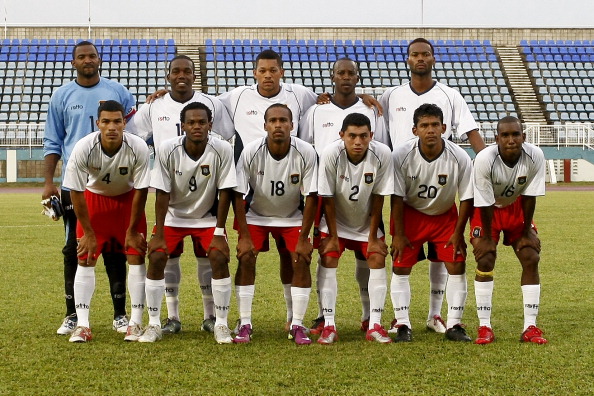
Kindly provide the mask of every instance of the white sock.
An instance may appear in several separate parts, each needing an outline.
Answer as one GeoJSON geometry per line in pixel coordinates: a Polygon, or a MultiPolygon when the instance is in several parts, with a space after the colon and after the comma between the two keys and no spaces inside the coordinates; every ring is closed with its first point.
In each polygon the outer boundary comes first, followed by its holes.
{"type": "Polygon", "coordinates": [[[536,320],[538,315],[540,294],[540,284],[532,284],[530,285],[525,285],[521,286],[523,296],[524,312],[524,330],[525,330],[532,325],[536,326],[536,320]]]}
{"type": "Polygon", "coordinates": [[[291,289],[291,285],[290,283],[288,284],[283,284],[283,290],[287,313],[286,317],[287,317],[286,321],[289,322],[292,320],[293,312],[293,306],[291,289]]]}
{"type": "Polygon", "coordinates": [[[456,325],[461,323],[467,294],[467,287],[466,274],[462,274],[460,275],[449,275],[447,282],[446,291],[448,307],[447,322],[446,326],[448,329],[456,325]]]}
{"type": "Polygon", "coordinates": [[[236,292],[236,297],[238,306],[238,310],[240,315],[240,325],[252,324],[251,320],[252,312],[252,305],[255,292],[255,285],[247,285],[241,286],[235,286],[236,292]]]}
{"type": "Polygon", "coordinates": [[[211,283],[212,287],[214,301],[215,311],[216,320],[215,325],[221,325],[228,326],[228,315],[230,303],[231,291],[231,277],[221,279],[212,279],[211,283]]]}
{"type": "Polygon", "coordinates": [[[372,329],[376,323],[381,325],[381,319],[384,308],[387,289],[387,277],[385,268],[379,269],[369,269],[369,280],[368,287],[369,291],[370,307],[369,328],[372,329]]]}
{"type": "Polygon", "coordinates": [[[204,319],[208,319],[215,316],[214,303],[212,292],[211,282],[212,276],[212,270],[209,259],[205,257],[197,257],[197,274],[198,280],[202,294],[203,307],[204,319]]]}
{"type": "Polygon", "coordinates": [[[411,295],[409,279],[409,275],[399,275],[393,274],[391,282],[391,297],[395,316],[398,325],[407,325],[411,330],[412,328],[409,317],[409,310],[411,295]]]}
{"type": "Polygon", "coordinates": [[[369,287],[370,270],[368,264],[366,260],[362,260],[355,258],[355,278],[359,286],[359,291],[362,309],[361,321],[367,320],[370,316],[370,295],[368,287],[369,287]]]}
{"type": "Polygon", "coordinates": [[[435,314],[441,316],[441,311],[448,275],[444,262],[430,262],[429,267],[430,294],[429,299],[429,303],[428,320],[433,318],[435,314]]]}
{"type": "Polygon", "coordinates": [[[322,284],[322,288],[320,288],[320,294],[323,307],[323,314],[325,321],[325,326],[335,326],[335,316],[337,292],[337,280],[336,276],[337,270],[336,268],[327,268],[320,265],[320,277],[323,279],[322,284]]]}
{"type": "Polygon", "coordinates": [[[479,321],[479,326],[484,326],[492,328],[490,320],[492,311],[492,298],[494,286],[494,281],[479,282],[475,280],[474,284],[475,290],[475,297],[477,310],[477,314],[479,321]]]}
{"type": "Polygon", "coordinates": [[[303,321],[308,305],[311,288],[291,287],[292,302],[293,310],[293,314],[292,319],[291,326],[303,326],[303,321]]]}
{"type": "Polygon", "coordinates": [[[95,267],[85,267],[78,265],[74,281],[74,295],[76,312],[78,319],[77,325],[79,326],[90,327],[89,320],[90,303],[95,289],[95,267]]]}
{"type": "Polygon", "coordinates": [[[318,314],[316,318],[324,317],[322,302],[321,298],[321,294],[320,292],[323,284],[323,280],[320,274],[321,263],[320,265],[320,263],[321,259],[319,255],[318,258],[316,269],[316,290],[318,310],[318,314]]]}
{"type": "Polygon", "coordinates": [[[145,304],[145,290],[146,268],[146,264],[141,264],[139,265],[129,265],[128,278],[128,287],[131,303],[131,313],[130,324],[142,324],[142,321],[145,304]]]}
{"type": "Polygon", "coordinates": [[[149,317],[149,325],[156,325],[160,326],[160,317],[161,307],[163,296],[165,289],[165,279],[157,280],[153,280],[147,278],[145,282],[146,304],[149,317]]]}
{"type": "Polygon", "coordinates": [[[165,276],[165,292],[168,315],[168,318],[172,318],[180,320],[179,309],[179,297],[178,299],[181,276],[180,257],[168,259],[164,270],[165,276]]]}

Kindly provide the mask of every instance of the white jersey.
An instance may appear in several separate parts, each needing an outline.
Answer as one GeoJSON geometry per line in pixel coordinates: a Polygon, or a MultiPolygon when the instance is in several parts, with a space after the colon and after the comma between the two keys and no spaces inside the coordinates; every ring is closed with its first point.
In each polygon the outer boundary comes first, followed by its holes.
{"type": "Polygon", "coordinates": [[[344,118],[351,113],[360,113],[365,115],[371,120],[371,130],[374,134],[374,139],[385,144],[389,144],[389,136],[385,133],[385,129],[383,117],[378,116],[376,109],[367,107],[359,97],[357,102],[349,107],[343,108],[332,101],[329,104],[317,105],[312,106],[301,119],[299,126],[298,136],[303,140],[314,145],[319,156],[325,148],[332,142],[340,139],[339,133],[341,129],[344,118]]]}
{"type": "Polygon", "coordinates": [[[135,133],[146,141],[153,137],[154,145],[157,149],[164,141],[184,134],[181,128],[180,117],[181,110],[187,105],[194,102],[199,102],[204,104],[211,110],[213,119],[212,131],[227,139],[233,138],[234,130],[233,124],[226,109],[218,98],[195,91],[193,97],[188,101],[183,103],[175,101],[169,93],[157,99],[151,103],[143,104],[131,120],[130,123],[135,133]]]}
{"type": "Polygon", "coordinates": [[[501,158],[497,145],[488,146],[476,155],[474,162],[473,176],[474,190],[474,207],[485,207],[493,205],[500,208],[512,204],[520,195],[533,196],[545,196],[545,158],[541,149],[529,143],[523,143],[521,156],[517,163],[511,168],[505,164],[501,158]]]}
{"type": "MultiPolygon", "coordinates": [[[[371,207],[371,195],[393,195],[393,162],[389,147],[381,143],[371,140],[365,158],[356,165],[349,161],[343,140],[339,140],[331,144],[322,152],[318,180],[318,195],[334,198],[337,229],[339,237],[347,239],[365,242],[369,239],[371,207]]],[[[321,219],[319,230],[328,234],[328,229],[325,218],[321,219]]],[[[383,236],[382,231],[378,229],[377,237],[383,236]]]]}
{"type": "Polygon", "coordinates": [[[93,193],[105,196],[117,196],[128,192],[134,189],[141,189],[148,188],[150,179],[149,166],[149,151],[145,141],[134,135],[124,131],[122,146],[112,157],[108,156],[102,149],[100,140],[101,132],[96,130],[78,141],[74,147],[67,165],[63,185],[70,190],[81,191],[87,189],[93,193]]]}
{"type": "Polygon", "coordinates": [[[195,228],[206,228],[216,226],[216,216],[211,213],[214,204],[219,190],[236,187],[236,180],[231,146],[228,142],[209,136],[205,151],[199,159],[195,160],[188,156],[184,147],[185,135],[165,141],[158,149],[151,184],[155,188],[170,193],[169,206],[165,221],[165,226],[195,228]]]}
{"type": "Polygon", "coordinates": [[[438,158],[428,161],[419,149],[419,138],[415,138],[396,148],[393,153],[394,161],[394,177],[395,195],[402,197],[408,205],[427,215],[437,215],[445,213],[455,204],[456,193],[461,201],[473,198],[473,191],[471,179],[472,166],[471,159],[465,151],[453,142],[443,139],[444,147],[438,158]]]}
{"type": "Polygon", "coordinates": [[[268,107],[278,103],[287,105],[292,110],[294,128],[291,132],[291,135],[296,136],[299,121],[309,107],[316,103],[317,99],[317,95],[308,88],[298,85],[281,83],[279,93],[273,97],[268,98],[258,94],[257,85],[239,87],[221,95],[219,97],[227,109],[230,115],[241,143],[244,146],[253,141],[266,136],[264,128],[264,114],[268,107]]]}
{"type": "Polygon", "coordinates": [[[246,216],[247,224],[281,227],[289,227],[302,226],[302,194],[306,196],[317,191],[317,156],[315,150],[307,143],[293,136],[289,151],[285,157],[279,160],[273,158],[268,149],[265,138],[252,142],[245,147],[237,164],[237,186],[235,190],[245,195],[252,189],[253,194],[246,216]]]}
{"type": "Polygon", "coordinates": [[[426,103],[438,105],[443,113],[443,121],[447,128],[443,135],[444,139],[450,139],[454,131],[461,140],[467,140],[467,132],[479,129],[465,101],[458,91],[439,82],[435,82],[433,87],[429,90],[420,94],[413,89],[409,82],[386,90],[378,100],[382,106],[387,129],[394,149],[406,141],[415,137],[412,131],[413,125],[413,116],[416,109],[426,103]]]}

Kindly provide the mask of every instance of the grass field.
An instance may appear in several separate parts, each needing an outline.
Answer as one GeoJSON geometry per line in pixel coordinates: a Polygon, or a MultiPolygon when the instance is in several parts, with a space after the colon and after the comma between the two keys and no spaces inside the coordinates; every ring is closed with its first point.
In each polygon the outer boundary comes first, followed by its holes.
{"type": "MultiPolygon", "coordinates": [[[[0,194],[0,216],[2,313],[0,323],[0,394],[127,394],[154,395],[218,394],[235,395],[284,394],[288,395],[433,394],[561,395],[594,393],[594,351],[592,317],[592,234],[594,219],[594,194],[590,191],[551,191],[537,202],[536,220],[543,246],[541,265],[542,292],[539,322],[549,340],[547,345],[526,345],[518,342],[522,327],[522,303],[519,282],[520,267],[509,249],[500,249],[496,268],[493,324],[497,339],[494,344],[483,346],[447,342],[442,336],[425,331],[424,324],[428,298],[427,264],[419,263],[413,272],[411,315],[415,339],[413,343],[384,345],[367,342],[359,329],[360,306],[354,274],[352,255],[346,255],[339,270],[339,293],[337,305],[337,323],[341,339],[336,345],[299,347],[288,341],[283,331],[285,315],[277,262],[273,252],[260,255],[253,316],[255,331],[252,343],[247,345],[216,345],[211,335],[199,331],[203,311],[196,279],[195,261],[187,255],[182,258],[183,274],[181,304],[184,332],[153,344],[125,343],[122,336],[111,330],[111,305],[105,273],[100,263],[97,268],[97,286],[92,305],[91,318],[95,340],[86,344],[69,344],[67,338],[54,334],[64,315],[61,247],[63,242],[62,224],[40,215],[39,194],[0,194]]],[[[472,279],[469,275],[469,293],[464,320],[471,335],[475,337],[477,325],[472,279]]],[[[307,323],[317,315],[313,293],[307,316],[307,323]]],[[[387,326],[393,315],[388,296],[384,321],[387,326]]],[[[230,318],[237,318],[236,302],[233,296],[230,318]]],[[[467,268],[472,275],[475,267],[472,257],[467,268]]],[[[152,197],[147,216],[152,221],[152,197]]],[[[231,264],[233,274],[237,263],[234,259],[231,264]]]]}

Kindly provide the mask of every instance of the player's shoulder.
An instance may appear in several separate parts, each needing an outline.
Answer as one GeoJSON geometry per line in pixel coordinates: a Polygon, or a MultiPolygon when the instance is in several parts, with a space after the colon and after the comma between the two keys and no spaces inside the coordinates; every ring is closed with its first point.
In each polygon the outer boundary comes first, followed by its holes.
{"type": "Polygon", "coordinates": [[[531,158],[534,160],[540,159],[544,159],[544,152],[539,147],[535,145],[530,143],[526,142],[522,143],[522,148],[525,153],[531,158]]]}
{"type": "Polygon", "coordinates": [[[493,162],[494,159],[499,155],[497,143],[486,147],[478,153],[476,154],[474,162],[475,164],[485,162],[493,162]]]}
{"type": "Polygon", "coordinates": [[[103,85],[108,86],[113,89],[128,93],[129,92],[127,88],[123,85],[117,81],[106,78],[100,78],[100,80],[99,84],[103,85]]]}
{"type": "Polygon", "coordinates": [[[393,156],[399,158],[403,158],[417,148],[419,139],[418,137],[414,137],[398,145],[393,151],[393,156]]]}
{"type": "Polygon", "coordinates": [[[466,157],[470,158],[470,157],[466,151],[461,147],[457,144],[452,141],[447,139],[443,139],[443,141],[445,145],[445,149],[449,151],[459,158],[466,158],[466,157]]]}
{"type": "Polygon", "coordinates": [[[393,86],[386,89],[382,95],[382,96],[387,95],[385,96],[389,96],[396,93],[403,93],[407,91],[407,90],[410,91],[410,82],[407,81],[399,85],[393,86]]]}
{"type": "Polygon", "coordinates": [[[282,89],[283,89],[288,92],[292,92],[302,94],[309,94],[313,92],[310,88],[304,86],[299,84],[289,83],[284,83],[284,81],[281,85],[282,89]]]}
{"type": "Polygon", "coordinates": [[[185,137],[186,136],[178,136],[164,140],[162,143],[160,143],[158,151],[165,152],[171,152],[175,150],[177,148],[183,146],[183,141],[185,137]]]}
{"type": "Polygon", "coordinates": [[[305,141],[297,137],[293,136],[291,138],[291,145],[297,150],[302,153],[309,155],[316,155],[316,152],[312,145],[305,141]]]}
{"type": "Polygon", "coordinates": [[[227,153],[227,152],[232,154],[232,147],[230,143],[225,140],[213,136],[209,136],[207,144],[219,153],[227,153]]]}
{"type": "Polygon", "coordinates": [[[134,146],[134,147],[138,146],[147,147],[145,140],[138,136],[134,134],[127,131],[124,131],[127,133],[124,133],[123,137],[126,142],[130,145],[134,146]]]}
{"type": "Polygon", "coordinates": [[[195,91],[193,96],[192,98],[192,102],[198,102],[208,104],[217,105],[221,103],[220,99],[215,96],[207,94],[197,91],[195,91]]]}
{"type": "Polygon", "coordinates": [[[385,144],[376,140],[371,140],[368,149],[382,155],[386,155],[390,156],[391,155],[391,151],[389,147],[385,144]]]}
{"type": "Polygon", "coordinates": [[[454,97],[456,96],[461,98],[462,97],[459,91],[456,89],[438,81],[436,81],[435,85],[432,89],[432,91],[438,92],[440,91],[444,93],[448,96],[450,97],[454,97]]]}

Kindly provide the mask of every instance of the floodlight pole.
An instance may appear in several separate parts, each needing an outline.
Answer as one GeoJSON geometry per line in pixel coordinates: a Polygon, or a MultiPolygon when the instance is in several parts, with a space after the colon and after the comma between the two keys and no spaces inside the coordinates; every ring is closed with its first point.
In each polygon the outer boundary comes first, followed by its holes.
{"type": "Polygon", "coordinates": [[[88,0],[88,38],[91,39],[91,0],[88,0]]]}

